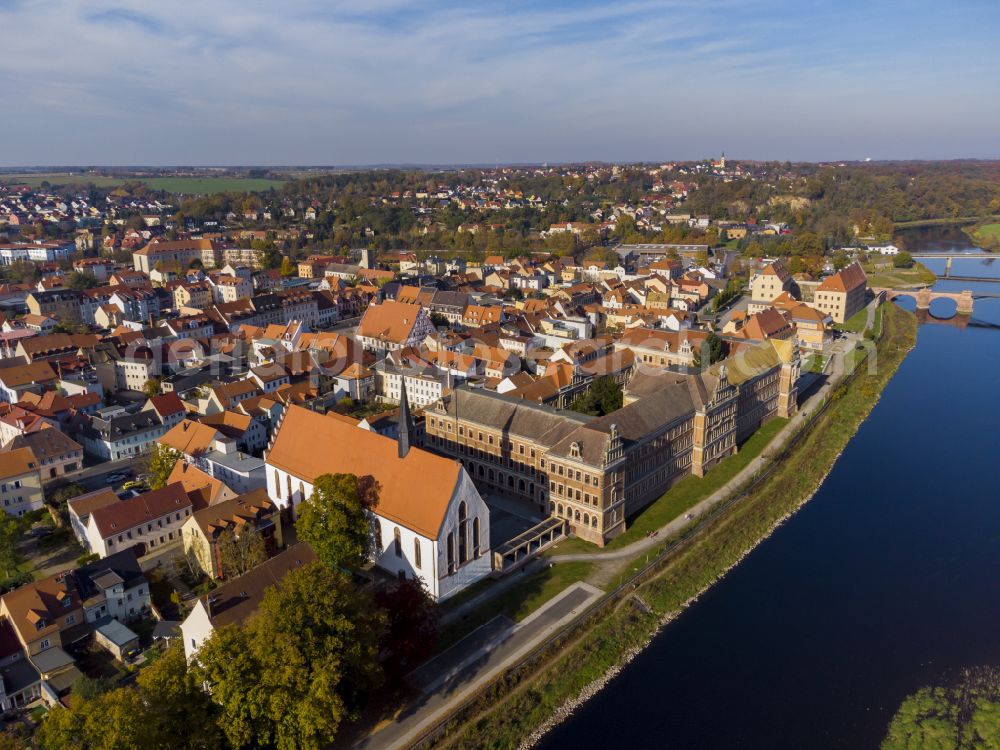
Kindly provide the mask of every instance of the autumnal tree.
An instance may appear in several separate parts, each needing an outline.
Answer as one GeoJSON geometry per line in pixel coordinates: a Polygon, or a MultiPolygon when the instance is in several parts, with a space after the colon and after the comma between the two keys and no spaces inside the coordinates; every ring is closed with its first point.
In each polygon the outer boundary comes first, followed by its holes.
{"type": "Polygon", "coordinates": [[[373,543],[370,515],[378,503],[379,486],[373,477],[348,474],[325,474],[316,478],[311,496],[300,505],[296,528],[300,539],[308,542],[321,560],[333,569],[356,570],[366,563],[371,556],[373,543]]]}
{"type": "Polygon", "coordinates": [[[177,640],[154,663],[141,671],[136,681],[137,687],[150,708],[147,723],[156,747],[165,750],[184,748],[191,750],[208,750],[224,746],[224,735],[217,722],[217,709],[195,673],[189,666],[182,644],[177,640]]]}
{"type": "Polygon", "coordinates": [[[50,712],[36,733],[35,740],[38,750],[62,750],[66,748],[120,748],[141,747],[156,750],[207,750],[224,746],[224,739],[216,721],[216,708],[190,670],[181,644],[176,643],[138,676],[135,687],[108,689],[106,684],[81,685],[84,689],[78,694],[75,685],[67,708],[50,712]]]}
{"type": "Polygon", "coordinates": [[[409,578],[402,581],[393,581],[379,587],[375,593],[375,603],[386,612],[387,626],[383,649],[388,655],[384,662],[385,670],[394,675],[404,674],[415,665],[420,663],[432,653],[436,645],[438,632],[438,610],[419,578],[409,578]]]}
{"type": "Polygon", "coordinates": [[[281,261],[280,270],[280,274],[285,277],[295,276],[297,273],[297,269],[295,265],[288,256],[284,256],[281,261]]]}
{"type": "Polygon", "coordinates": [[[149,481],[150,488],[155,490],[166,486],[169,477],[176,463],[182,459],[182,455],[174,449],[161,444],[156,444],[148,458],[147,465],[147,470],[150,476],[149,481]]]}
{"type": "Polygon", "coordinates": [[[240,628],[228,626],[216,630],[198,652],[196,672],[211,688],[212,699],[221,711],[219,723],[232,746],[306,750],[329,746],[343,721],[356,718],[365,696],[382,682],[378,656],[385,618],[367,593],[355,589],[348,575],[317,562],[289,572],[278,587],[268,588],[256,614],[240,628]]]}
{"type": "Polygon", "coordinates": [[[223,576],[230,577],[237,577],[246,574],[249,570],[267,560],[267,554],[263,537],[257,530],[247,527],[242,530],[238,535],[231,529],[224,530],[216,541],[223,576]]]}
{"type": "Polygon", "coordinates": [[[162,379],[156,375],[147,379],[143,387],[144,394],[148,397],[154,397],[162,394],[162,379]]]}

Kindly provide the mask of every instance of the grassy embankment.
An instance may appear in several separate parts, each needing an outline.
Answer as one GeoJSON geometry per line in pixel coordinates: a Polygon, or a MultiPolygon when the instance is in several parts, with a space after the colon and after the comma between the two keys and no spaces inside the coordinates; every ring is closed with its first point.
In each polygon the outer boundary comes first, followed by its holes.
{"type": "MultiPolygon", "coordinates": [[[[522,620],[568,586],[587,577],[592,567],[592,563],[580,562],[549,567],[523,576],[517,585],[498,594],[477,607],[465,617],[453,621],[441,628],[438,640],[439,650],[449,646],[498,615],[505,615],[516,622],[522,620]]],[[[451,599],[442,606],[441,612],[442,616],[482,592],[487,587],[497,582],[486,580],[451,599]]]]}
{"type": "Polygon", "coordinates": [[[988,251],[995,252],[1000,251],[1000,222],[993,222],[978,225],[974,227],[966,228],[964,230],[976,244],[983,249],[988,251]]]}
{"type": "Polygon", "coordinates": [[[878,346],[878,366],[873,374],[863,367],[853,381],[835,391],[831,407],[820,416],[788,452],[779,457],[770,475],[724,512],[711,516],[690,539],[676,546],[656,575],[639,583],[631,595],[631,584],[536,656],[512,670],[478,697],[433,741],[433,745],[463,748],[514,748],[580,696],[602,680],[632,654],[645,646],[657,630],[735,564],[816,491],[834,462],[876,402],[878,396],[916,340],[916,321],[912,314],[890,305],[884,315],[885,334],[878,346]]]}

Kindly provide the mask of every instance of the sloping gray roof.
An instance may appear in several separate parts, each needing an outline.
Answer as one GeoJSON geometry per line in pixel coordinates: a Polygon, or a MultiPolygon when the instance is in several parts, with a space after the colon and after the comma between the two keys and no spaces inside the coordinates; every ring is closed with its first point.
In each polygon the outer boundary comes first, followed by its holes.
{"type": "Polygon", "coordinates": [[[560,411],[528,401],[508,397],[491,391],[460,387],[444,400],[447,413],[478,424],[531,440],[545,446],[553,446],[581,425],[591,421],[592,417],[568,411],[560,411]]]}

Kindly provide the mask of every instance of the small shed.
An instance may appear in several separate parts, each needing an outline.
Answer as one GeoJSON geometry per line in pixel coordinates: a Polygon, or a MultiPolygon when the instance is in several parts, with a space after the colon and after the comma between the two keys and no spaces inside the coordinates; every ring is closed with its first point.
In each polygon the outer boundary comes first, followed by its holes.
{"type": "Polygon", "coordinates": [[[124,661],[125,654],[139,646],[139,636],[117,620],[112,619],[107,622],[96,627],[94,631],[94,636],[97,643],[107,650],[120,661],[124,661]]]}

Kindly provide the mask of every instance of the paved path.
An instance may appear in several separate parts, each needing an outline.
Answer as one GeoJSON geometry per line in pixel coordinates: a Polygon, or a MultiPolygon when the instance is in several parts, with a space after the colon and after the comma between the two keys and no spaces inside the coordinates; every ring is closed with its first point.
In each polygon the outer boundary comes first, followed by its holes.
{"type": "Polygon", "coordinates": [[[486,602],[501,593],[522,583],[524,576],[538,571],[550,564],[548,559],[536,558],[527,563],[518,572],[512,573],[494,581],[479,594],[447,611],[440,619],[440,625],[446,625],[467,615],[477,609],[486,602]]]}
{"type": "Polygon", "coordinates": [[[493,679],[503,670],[527,654],[553,632],[581,615],[605,593],[587,583],[579,582],[569,587],[520,623],[515,624],[504,618],[496,618],[426,664],[411,675],[410,680],[424,691],[424,696],[391,723],[355,744],[356,750],[406,748],[436,723],[446,717],[456,704],[493,679]]]}

